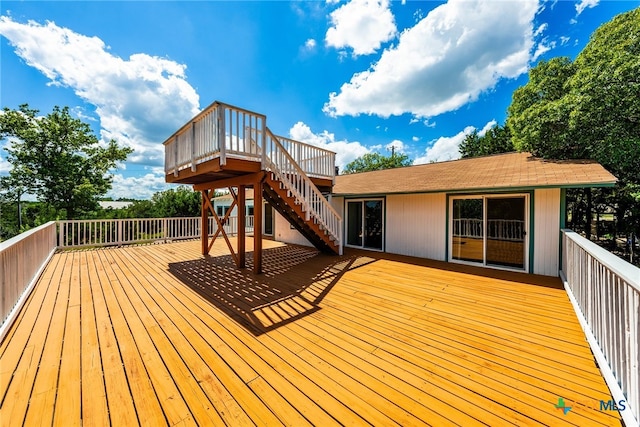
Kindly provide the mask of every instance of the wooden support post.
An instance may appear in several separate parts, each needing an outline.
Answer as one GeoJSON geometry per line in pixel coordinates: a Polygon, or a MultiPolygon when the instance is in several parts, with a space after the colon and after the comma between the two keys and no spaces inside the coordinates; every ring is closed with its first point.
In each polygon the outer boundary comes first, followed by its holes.
{"type": "Polygon", "coordinates": [[[263,222],[262,188],[264,176],[263,174],[258,174],[258,178],[254,184],[254,248],[253,252],[254,273],[258,274],[262,273],[262,220],[263,222]]]}
{"type": "Polygon", "coordinates": [[[202,198],[201,203],[201,233],[202,255],[208,255],[210,246],[208,241],[209,229],[209,205],[210,203],[209,198],[209,194],[210,190],[202,190],[201,194],[202,198]]]}
{"type": "Polygon", "coordinates": [[[238,229],[237,234],[238,268],[245,268],[246,258],[245,238],[246,214],[246,188],[243,184],[238,187],[238,200],[237,207],[238,211],[237,224],[238,229]]]}

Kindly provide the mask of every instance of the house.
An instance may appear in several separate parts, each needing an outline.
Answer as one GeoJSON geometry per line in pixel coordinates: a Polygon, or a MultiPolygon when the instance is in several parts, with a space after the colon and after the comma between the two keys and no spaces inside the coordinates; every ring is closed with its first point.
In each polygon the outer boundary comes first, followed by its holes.
{"type": "Polygon", "coordinates": [[[613,186],[617,179],[597,163],[581,161],[548,161],[533,157],[528,153],[510,153],[498,155],[413,166],[397,169],[338,176],[332,191],[332,204],[344,219],[345,246],[347,246],[444,261],[465,263],[553,276],[558,276],[560,253],[560,229],[564,228],[565,208],[565,192],[567,188],[613,186]]]}

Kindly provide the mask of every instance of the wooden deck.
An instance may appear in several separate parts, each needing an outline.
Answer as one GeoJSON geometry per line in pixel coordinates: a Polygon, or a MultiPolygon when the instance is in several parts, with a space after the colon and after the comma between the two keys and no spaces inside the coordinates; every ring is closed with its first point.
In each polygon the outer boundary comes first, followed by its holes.
{"type": "Polygon", "coordinates": [[[611,399],[559,280],[514,273],[505,273],[403,257],[352,251],[341,257],[318,254],[315,250],[265,241],[264,275],[236,269],[222,242],[217,241],[208,259],[199,255],[200,241],[68,252],[55,255],[0,348],[0,426],[27,425],[284,425],[505,425],[621,425],[617,412],[600,411],[600,401],[611,399]],[[555,408],[561,397],[570,411],[555,408]]]}

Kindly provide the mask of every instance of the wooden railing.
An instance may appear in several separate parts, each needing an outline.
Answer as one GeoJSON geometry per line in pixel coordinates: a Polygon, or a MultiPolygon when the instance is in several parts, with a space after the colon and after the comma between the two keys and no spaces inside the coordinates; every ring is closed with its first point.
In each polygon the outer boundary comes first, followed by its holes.
{"type": "Polygon", "coordinates": [[[265,169],[275,174],[279,180],[293,196],[298,204],[302,205],[302,209],[306,215],[305,221],[312,219],[322,226],[339,247],[339,253],[342,254],[342,218],[304,172],[291,155],[282,145],[277,137],[267,127],[267,137],[265,141],[265,169]]]}
{"type": "Polygon", "coordinates": [[[0,243],[0,290],[1,294],[0,315],[2,322],[0,329],[0,342],[17,314],[50,258],[56,250],[56,222],[50,222],[41,226],[28,231],[4,242],[0,243]]]}
{"type": "MultiPolygon", "coordinates": [[[[237,107],[218,102],[214,102],[180,129],[165,142],[165,173],[177,175],[180,170],[189,168],[193,171],[197,171],[197,165],[219,156],[221,165],[225,164],[228,157],[262,161],[264,143],[266,132],[266,116],[237,107]]],[[[335,175],[335,153],[321,148],[283,137],[277,137],[282,144],[306,174],[313,177],[333,179],[335,175]]]]}
{"type": "MultiPolygon", "coordinates": [[[[58,247],[63,248],[83,247],[116,246],[128,244],[151,242],[163,242],[186,239],[195,239],[200,237],[201,217],[180,217],[174,218],[115,219],[111,220],[76,220],[58,221],[58,247]]],[[[237,217],[229,217],[224,227],[226,234],[237,234],[237,217]]],[[[253,216],[247,216],[245,228],[249,233],[253,232],[253,216]]],[[[209,218],[209,230],[217,230],[217,225],[213,218],[209,218]]]]}
{"type": "Polygon", "coordinates": [[[620,411],[626,426],[638,426],[640,412],[640,270],[571,230],[562,230],[562,268],[560,274],[605,379],[616,402],[622,402],[625,409],[620,411]]]}

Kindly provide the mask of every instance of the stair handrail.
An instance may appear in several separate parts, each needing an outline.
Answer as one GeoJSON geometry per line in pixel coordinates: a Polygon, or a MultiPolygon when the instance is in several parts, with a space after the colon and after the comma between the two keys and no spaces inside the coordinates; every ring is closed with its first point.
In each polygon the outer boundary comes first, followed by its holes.
{"type": "Polygon", "coordinates": [[[298,164],[282,145],[277,136],[266,126],[267,137],[264,142],[263,155],[266,162],[266,169],[274,173],[293,195],[297,202],[301,203],[308,221],[312,215],[336,241],[341,251],[342,247],[341,231],[342,227],[342,220],[340,216],[298,164]],[[283,163],[287,163],[291,169],[283,168],[283,163]],[[267,145],[271,145],[273,149],[269,150],[267,145]]]}

